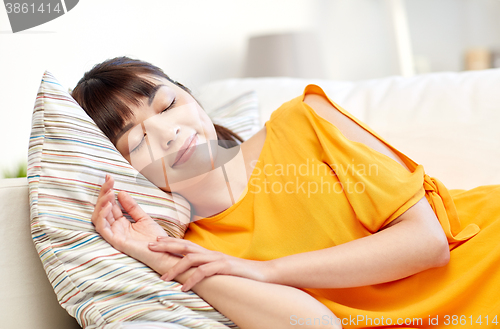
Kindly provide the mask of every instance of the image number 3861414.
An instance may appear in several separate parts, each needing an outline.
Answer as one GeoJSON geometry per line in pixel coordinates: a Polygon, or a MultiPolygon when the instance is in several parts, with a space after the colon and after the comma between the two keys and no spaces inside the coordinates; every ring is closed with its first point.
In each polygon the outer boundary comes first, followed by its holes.
{"type": "Polygon", "coordinates": [[[10,23],[13,34],[14,33],[26,30],[45,23],[63,15],[75,7],[80,0],[4,0],[5,7],[10,23]]]}

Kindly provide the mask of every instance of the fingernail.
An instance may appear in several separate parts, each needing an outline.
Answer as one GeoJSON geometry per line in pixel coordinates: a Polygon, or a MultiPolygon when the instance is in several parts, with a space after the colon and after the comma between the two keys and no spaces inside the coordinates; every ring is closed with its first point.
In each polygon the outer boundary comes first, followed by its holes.
{"type": "Polygon", "coordinates": [[[148,247],[156,247],[156,243],[152,242],[151,241],[148,245],[150,246],[148,247]]]}
{"type": "Polygon", "coordinates": [[[105,181],[107,182],[109,179],[109,175],[107,174],[106,173],[105,181]]]}
{"type": "Polygon", "coordinates": [[[169,236],[158,236],[157,239],[157,241],[169,239],[169,236]]]}

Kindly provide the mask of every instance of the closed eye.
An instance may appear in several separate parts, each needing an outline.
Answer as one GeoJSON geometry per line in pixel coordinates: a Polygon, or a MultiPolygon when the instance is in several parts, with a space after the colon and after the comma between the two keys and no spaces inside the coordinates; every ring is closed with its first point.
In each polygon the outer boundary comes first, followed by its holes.
{"type": "Polygon", "coordinates": [[[174,97],[174,99],[170,105],[165,109],[160,113],[163,113],[172,108],[176,103],[176,99],[174,97]]]}
{"type": "Polygon", "coordinates": [[[144,134],[140,142],[130,153],[133,153],[138,150],[143,146],[145,140],[146,134],[144,134]]]}

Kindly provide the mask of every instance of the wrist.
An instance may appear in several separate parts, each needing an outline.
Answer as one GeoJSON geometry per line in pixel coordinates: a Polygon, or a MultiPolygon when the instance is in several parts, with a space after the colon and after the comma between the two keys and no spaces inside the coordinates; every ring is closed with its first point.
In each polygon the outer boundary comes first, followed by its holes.
{"type": "Polygon", "coordinates": [[[184,284],[187,280],[193,273],[197,268],[198,267],[192,267],[186,271],[177,275],[173,280],[174,280],[182,284],[184,284]]]}
{"type": "Polygon", "coordinates": [[[263,268],[262,272],[263,274],[263,280],[261,281],[268,283],[272,283],[279,284],[279,277],[277,267],[277,261],[278,260],[275,259],[262,262],[263,268]]]}
{"type": "Polygon", "coordinates": [[[167,253],[163,252],[159,252],[148,250],[147,252],[149,257],[147,259],[144,263],[150,267],[156,272],[161,275],[165,274],[169,270],[178,263],[181,259],[181,257],[177,256],[167,253]]]}

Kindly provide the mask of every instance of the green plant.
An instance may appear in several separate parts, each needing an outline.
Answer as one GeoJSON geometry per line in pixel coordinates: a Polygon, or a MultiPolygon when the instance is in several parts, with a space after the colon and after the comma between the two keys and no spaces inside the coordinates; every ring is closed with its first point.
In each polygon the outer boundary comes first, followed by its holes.
{"type": "Polygon", "coordinates": [[[9,178],[26,177],[27,175],[27,164],[26,162],[22,162],[17,165],[17,168],[12,169],[14,170],[10,170],[4,169],[3,172],[3,177],[5,178],[9,178]]]}

